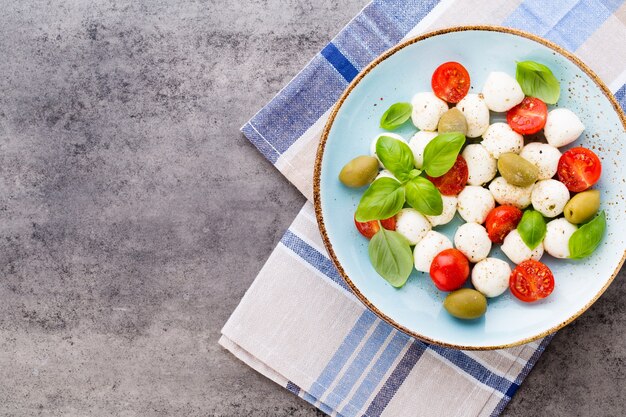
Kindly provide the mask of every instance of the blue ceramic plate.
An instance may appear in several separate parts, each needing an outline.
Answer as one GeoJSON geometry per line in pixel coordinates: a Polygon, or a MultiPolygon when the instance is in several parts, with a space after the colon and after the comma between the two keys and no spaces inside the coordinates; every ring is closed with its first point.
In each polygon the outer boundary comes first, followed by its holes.
{"type": "MultiPolygon", "coordinates": [[[[318,222],[327,250],[341,274],[357,296],[381,318],[409,334],[432,343],[466,349],[495,349],[526,343],[551,333],[568,324],[595,302],[613,280],[624,260],[626,244],[625,176],[623,171],[626,166],[625,132],[626,120],[614,98],[593,72],[575,57],[554,44],[532,35],[511,29],[494,27],[464,27],[438,31],[406,41],[381,56],[356,77],[337,104],[326,126],[318,152],[315,173],[315,200],[318,222]],[[368,258],[367,241],[358,234],[353,223],[353,215],[364,189],[345,188],[337,179],[342,166],[357,155],[368,154],[371,140],[384,130],[379,128],[380,117],[392,102],[409,102],[416,92],[431,90],[430,79],[435,68],[445,61],[458,61],[467,68],[471,76],[472,92],[479,92],[489,71],[503,71],[515,75],[516,61],[533,60],[548,65],[561,83],[561,97],[557,105],[573,110],[586,126],[585,133],[572,145],[592,148],[603,161],[602,179],[596,186],[602,193],[602,209],[606,209],[608,228],[602,244],[592,256],[582,261],[558,260],[546,255],[541,259],[553,270],[556,283],[555,290],[547,299],[531,304],[522,303],[508,292],[490,301],[486,315],[476,321],[463,321],[453,318],[443,309],[442,302],[446,294],[437,290],[428,275],[414,271],[404,287],[396,290],[375,272],[368,258]]],[[[462,221],[457,215],[455,221],[436,229],[451,238],[462,221]]],[[[416,130],[409,122],[396,132],[408,139],[416,130]]],[[[490,256],[506,259],[495,244],[490,256]]],[[[495,116],[492,120],[502,120],[503,115],[495,116]]]]}

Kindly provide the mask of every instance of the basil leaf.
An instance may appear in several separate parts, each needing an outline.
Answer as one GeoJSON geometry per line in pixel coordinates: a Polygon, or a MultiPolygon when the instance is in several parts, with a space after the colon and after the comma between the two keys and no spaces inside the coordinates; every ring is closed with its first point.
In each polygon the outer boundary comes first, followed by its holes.
{"type": "Polygon", "coordinates": [[[599,215],[589,222],[580,227],[578,230],[573,233],[569,240],[570,259],[582,259],[592,254],[601,242],[606,228],[606,216],[603,210],[599,215]]]}
{"type": "Polygon", "coordinates": [[[358,222],[365,222],[375,220],[386,219],[398,213],[403,207],[405,200],[405,190],[401,183],[394,179],[386,177],[383,177],[373,182],[363,195],[356,210],[355,217],[358,222]]]}
{"type": "Polygon", "coordinates": [[[408,178],[408,180],[411,180],[415,178],[419,177],[422,171],[416,169],[412,169],[409,173],[408,178]]]}
{"type": "Polygon", "coordinates": [[[373,236],[369,243],[368,251],[371,262],[376,272],[380,275],[393,286],[397,288],[404,285],[413,269],[414,261],[409,243],[402,235],[397,232],[387,230],[381,227],[379,231],[373,236]]]}
{"type": "Polygon", "coordinates": [[[423,169],[430,177],[438,177],[444,175],[453,166],[462,147],[465,142],[465,137],[462,133],[456,132],[449,132],[440,134],[427,144],[424,151],[424,160],[423,169]]]}
{"type": "Polygon", "coordinates": [[[523,215],[517,227],[519,233],[521,238],[530,250],[534,250],[543,240],[546,234],[547,229],[545,219],[538,211],[532,210],[526,210],[523,215]]]}
{"type": "Polygon", "coordinates": [[[392,172],[400,181],[406,181],[410,173],[414,168],[414,157],[412,151],[406,143],[400,140],[386,136],[381,136],[376,143],[376,153],[380,159],[385,168],[392,172]]]}
{"type": "Polygon", "coordinates": [[[392,105],[387,109],[381,118],[380,125],[381,128],[389,130],[392,130],[398,127],[407,121],[411,117],[412,109],[412,104],[405,102],[400,102],[392,105]]]}
{"type": "Polygon", "coordinates": [[[442,214],[443,210],[443,202],[442,197],[439,191],[432,182],[422,177],[418,177],[409,181],[405,186],[407,203],[422,214],[436,216],[442,214]]]}
{"type": "Polygon", "coordinates": [[[548,104],[555,104],[558,100],[560,96],[560,83],[547,66],[533,61],[517,62],[516,74],[516,78],[526,96],[536,97],[548,104]]]}

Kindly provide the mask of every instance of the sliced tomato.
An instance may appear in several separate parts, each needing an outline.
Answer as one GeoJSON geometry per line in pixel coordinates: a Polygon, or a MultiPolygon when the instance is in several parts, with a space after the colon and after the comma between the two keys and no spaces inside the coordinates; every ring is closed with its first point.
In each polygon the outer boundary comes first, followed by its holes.
{"type": "Polygon", "coordinates": [[[541,99],[530,97],[526,97],[521,103],[511,109],[507,113],[507,121],[510,127],[516,132],[524,135],[538,133],[546,124],[548,110],[546,105],[541,99]]]}
{"type": "Polygon", "coordinates": [[[533,302],[545,298],[551,294],[555,285],[554,277],[550,269],[543,263],[531,259],[521,262],[512,272],[509,281],[509,286],[513,295],[522,301],[527,302],[533,302]]]}
{"type": "Polygon", "coordinates": [[[455,163],[447,173],[439,177],[432,177],[428,176],[428,178],[437,188],[443,195],[451,196],[456,195],[463,190],[467,182],[469,173],[467,164],[464,158],[459,154],[455,163]]]}
{"type": "Polygon", "coordinates": [[[431,82],[432,89],[436,96],[450,103],[457,103],[467,95],[470,87],[470,77],[468,72],[463,65],[457,62],[446,62],[438,67],[433,74],[431,82]]]}
{"type": "Polygon", "coordinates": [[[485,221],[485,226],[490,240],[494,243],[501,244],[510,231],[516,228],[522,217],[523,213],[519,208],[511,205],[501,205],[491,210],[488,214],[485,221]]]}
{"type": "Polygon", "coordinates": [[[468,260],[463,253],[456,249],[446,249],[436,255],[431,264],[430,271],[430,275],[433,282],[438,289],[442,291],[453,291],[463,286],[469,276],[470,269],[468,260]]]}
{"type": "Polygon", "coordinates": [[[580,147],[576,147],[569,150],[564,153],[559,160],[557,172],[559,180],[566,185],[567,189],[573,192],[580,192],[585,190],[597,183],[601,175],[601,162],[597,155],[592,151],[588,149],[580,147]]]}
{"type": "MultiPolygon", "coordinates": [[[[366,238],[371,239],[380,229],[378,221],[359,222],[354,218],[354,222],[358,231],[366,238]]],[[[391,216],[393,217],[379,221],[385,229],[390,230],[396,230],[396,220],[395,216],[391,216]]]]}

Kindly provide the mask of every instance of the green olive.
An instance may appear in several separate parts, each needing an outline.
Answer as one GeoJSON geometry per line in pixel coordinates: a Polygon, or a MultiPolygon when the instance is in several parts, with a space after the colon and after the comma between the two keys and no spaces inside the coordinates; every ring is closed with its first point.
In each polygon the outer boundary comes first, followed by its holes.
{"type": "Polygon", "coordinates": [[[468,288],[463,288],[452,292],[448,295],[444,301],[444,307],[451,315],[460,319],[475,319],[481,317],[486,312],[487,306],[487,302],[486,298],[483,294],[476,290],[468,288]]]}
{"type": "Polygon", "coordinates": [[[339,174],[339,180],[345,185],[349,187],[362,187],[371,183],[378,174],[379,163],[377,158],[369,156],[358,156],[349,162],[344,166],[339,174]]]}
{"type": "Polygon", "coordinates": [[[439,133],[450,132],[460,132],[466,135],[467,133],[467,122],[465,117],[461,111],[455,107],[455,108],[450,109],[443,114],[439,120],[437,129],[439,133]]]}
{"type": "Polygon", "coordinates": [[[513,185],[521,187],[526,187],[531,185],[538,179],[539,171],[537,166],[520,156],[514,153],[503,153],[497,161],[498,170],[507,182],[513,185]]]}
{"type": "Polygon", "coordinates": [[[600,204],[600,192],[597,190],[589,190],[577,194],[572,198],[569,201],[564,208],[564,216],[570,223],[577,224],[584,223],[594,217],[597,212],[598,212],[600,204]]]}

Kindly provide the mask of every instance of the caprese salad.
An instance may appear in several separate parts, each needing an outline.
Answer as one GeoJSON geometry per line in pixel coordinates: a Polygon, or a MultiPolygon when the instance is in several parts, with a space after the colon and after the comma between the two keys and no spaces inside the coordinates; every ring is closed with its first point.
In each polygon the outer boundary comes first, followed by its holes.
{"type": "Polygon", "coordinates": [[[560,84],[549,68],[537,62],[525,61],[517,64],[515,77],[503,72],[490,72],[479,94],[470,93],[470,77],[466,68],[458,62],[447,62],[435,69],[431,81],[432,91],[418,92],[411,101],[392,104],[382,116],[380,126],[388,132],[410,121],[419,130],[409,139],[390,132],[375,135],[371,143],[370,154],[357,157],[344,165],[338,179],[348,187],[367,187],[357,207],[353,220],[357,229],[369,241],[368,252],[374,269],[394,287],[403,287],[414,269],[429,274],[435,287],[448,293],[443,308],[459,319],[476,319],[486,312],[488,298],[498,297],[508,289],[522,302],[532,302],[548,297],[556,287],[552,271],[540,260],[545,253],[557,258],[581,259],[591,255],[601,242],[606,226],[605,211],[600,212],[600,191],[591,188],[601,177],[601,161],[591,149],[574,147],[563,152],[559,149],[576,141],[586,129],[578,116],[567,108],[547,107],[556,104],[560,95],[560,84]],[[456,229],[453,241],[435,229],[450,222],[458,214],[466,222],[456,229]],[[512,263],[489,256],[493,245],[498,245],[512,263]],[[490,123],[492,113],[506,113],[506,122],[490,123]]]}

